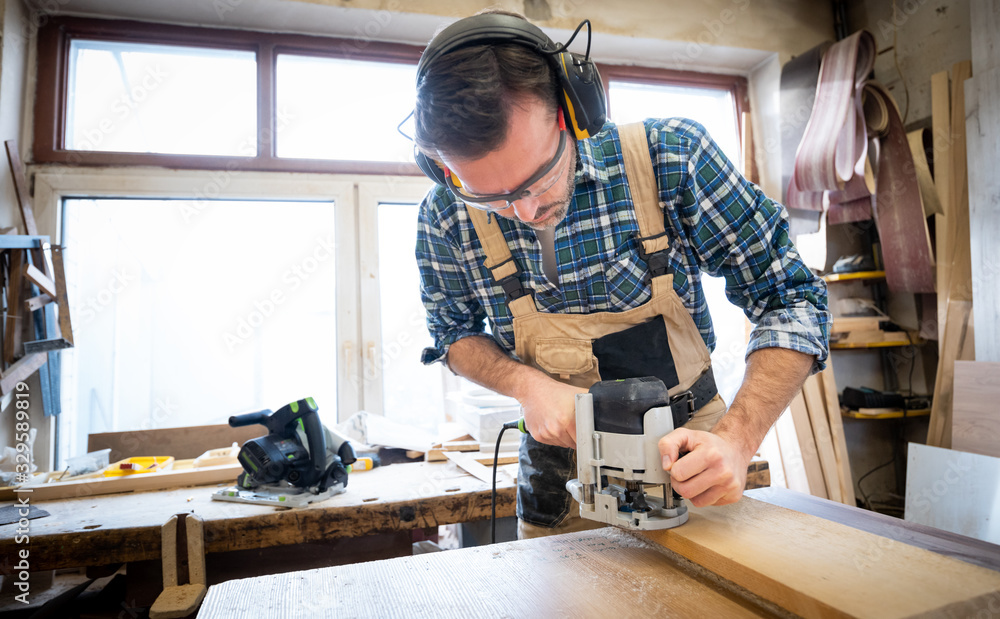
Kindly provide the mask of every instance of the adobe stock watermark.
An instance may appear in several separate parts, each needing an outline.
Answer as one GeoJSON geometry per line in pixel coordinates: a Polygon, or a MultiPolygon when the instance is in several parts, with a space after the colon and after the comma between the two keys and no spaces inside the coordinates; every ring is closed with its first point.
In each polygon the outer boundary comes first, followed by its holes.
{"type": "Polygon", "coordinates": [[[84,326],[90,323],[114,301],[116,297],[124,291],[135,278],[135,274],[130,272],[124,268],[120,268],[113,271],[107,285],[98,292],[77,305],[74,314],[74,320],[77,326],[84,326]]]}
{"type": "Polygon", "coordinates": [[[159,65],[147,66],[141,78],[124,94],[115,99],[110,106],[110,114],[103,117],[94,125],[81,131],[81,135],[74,144],[74,149],[78,150],[89,151],[95,150],[125,122],[147,98],[167,80],[168,74],[161,69],[159,65]]]}
{"type": "MultiPolygon", "coordinates": [[[[200,187],[195,189],[191,200],[178,200],[178,208],[184,223],[188,224],[216,201],[223,198],[225,192],[239,175],[245,172],[244,163],[230,160],[226,165],[225,169],[209,172],[209,180],[200,187]]],[[[258,133],[256,139],[252,137],[245,138],[238,148],[238,156],[252,158],[256,156],[260,146],[266,152],[276,140],[276,134],[289,125],[296,117],[285,108],[279,108],[276,112],[275,129],[265,128],[258,133]]]]}
{"type": "Polygon", "coordinates": [[[269,293],[253,302],[253,308],[248,313],[237,318],[235,328],[223,334],[223,338],[229,352],[233,352],[240,346],[252,338],[255,332],[276,312],[278,308],[288,300],[289,294],[300,288],[320,267],[323,263],[335,256],[336,244],[332,236],[316,239],[316,244],[311,251],[297,262],[284,271],[281,277],[281,285],[271,289],[269,293]]]}

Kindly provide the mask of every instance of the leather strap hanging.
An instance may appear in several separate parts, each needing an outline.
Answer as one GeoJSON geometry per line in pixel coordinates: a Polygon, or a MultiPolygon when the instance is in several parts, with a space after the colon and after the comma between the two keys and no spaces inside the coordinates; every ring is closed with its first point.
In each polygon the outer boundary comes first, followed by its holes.
{"type": "Polygon", "coordinates": [[[782,201],[789,213],[790,236],[801,234],[817,232],[823,212],[812,209],[801,209],[790,206],[788,202],[788,189],[794,172],[795,156],[811,114],[815,100],[819,75],[823,56],[833,42],[825,41],[819,45],[793,58],[782,67],[780,83],[781,145],[782,201]]]}
{"type": "Polygon", "coordinates": [[[824,193],[829,192],[832,199],[845,202],[861,199],[872,190],[870,175],[866,183],[865,169],[868,145],[861,94],[862,87],[874,65],[875,43],[871,33],[861,30],[830,47],[824,54],[812,112],[796,154],[794,169],[787,191],[787,205],[792,208],[822,211],[824,206],[824,193]]]}
{"type": "Polygon", "coordinates": [[[935,275],[933,254],[913,158],[896,104],[887,89],[878,82],[870,81],[864,87],[866,117],[873,132],[877,132],[880,145],[877,170],[877,188],[873,211],[881,243],[887,283],[890,290],[917,293],[930,293],[935,291],[935,275]]]}

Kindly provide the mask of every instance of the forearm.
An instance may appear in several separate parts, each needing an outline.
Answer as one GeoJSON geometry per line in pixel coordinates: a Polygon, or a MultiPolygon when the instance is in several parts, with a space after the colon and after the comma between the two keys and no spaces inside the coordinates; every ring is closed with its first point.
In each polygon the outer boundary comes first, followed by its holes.
{"type": "Polygon", "coordinates": [[[749,460],[757,450],[768,431],[801,388],[816,357],[785,348],[772,347],[757,350],[748,356],[744,380],[728,412],[711,431],[726,439],[740,450],[745,459],[749,460]]]}
{"type": "Polygon", "coordinates": [[[452,344],[447,356],[449,367],[456,373],[480,385],[516,399],[520,402],[527,429],[535,440],[544,443],[572,448],[576,446],[575,427],[575,395],[587,391],[558,382],[539,370],[512,359],[490,338],[482,336],[471,336],[463,338],[452,344]]]}
{"type": "Polygon", "coordinates": [[[447,358],[447,364],[453,372],[479,385],[506,396],[513,397],[522,402],[529,390],[552,380],[539,370],[516,361],[500,348],[493,339],[487,336],[472,336],[462,338],[451,345],[447,358]]]}

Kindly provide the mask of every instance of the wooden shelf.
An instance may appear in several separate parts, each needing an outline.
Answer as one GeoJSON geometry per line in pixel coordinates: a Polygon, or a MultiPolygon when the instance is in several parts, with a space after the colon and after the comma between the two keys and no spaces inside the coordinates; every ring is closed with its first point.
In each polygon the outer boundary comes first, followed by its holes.
{"type": "Polygon", "coordinates": [[[848,281],[856,281],[880,279],[885,279],[885,271],[861,271],[863,272],[840,273],[832,273],[821,276],[826,283],[834,283],[848,281]]]}
{"type": "MultiPolygon", "coordinates": [[[[841,410],[842,416],[858,419],[895,419],[904,417],[904,412],[902,409],[867,409],[853,410],[842,408],[841,410]]],[[[930,409],[914,409],[905,412],[907,418],[911,417],[928,416],[930,413],[930,409]]]]}

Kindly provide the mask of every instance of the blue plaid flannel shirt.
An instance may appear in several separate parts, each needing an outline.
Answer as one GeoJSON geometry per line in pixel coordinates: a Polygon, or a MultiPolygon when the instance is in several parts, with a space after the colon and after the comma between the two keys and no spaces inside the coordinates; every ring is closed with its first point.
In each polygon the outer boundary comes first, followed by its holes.
{"type": "MultiPolygon", "coordinates": [[[[767,347],[783,347],[816,356],[813,372],[823,369],[828,354],[829,324],[826,284],[806,267],[789,238],[786,210],[741,176],[700,124],[686,119],[646,119],[645,124],[670,243],[669,255],[674,290],[691,314],[709,350],[714,350],[715,334],[700,279],[702,272],[726,278],[726,295],[755,325],[745,354],[767,347]]],[[[521,284],[533,290],[538,311],[549,313],[619,312],[645,304],[652,295],[646,263],[639,255],[638,226],[625,173],[617,127],[609,122],[598,135],[577,142],[579,157],[574,198],[565,219],[557,226],[555,237],[559,287],[552,285],[542,272],[540,246],[532,229],[518,221],[497,218],[521,272],[521,284]]],[[[423,200],[419,212],[416,254],[421,280],[421,293],[434,346],[425,349],[421,360],[426,364],[445,359],[450,345],[463,337],[485,333],[485,319],[489,317],[495,341],[512,354],[515,346],[512,319],[501,290],[485,267],[485,254],[462,202],[438,185],[423,200]]]]}

